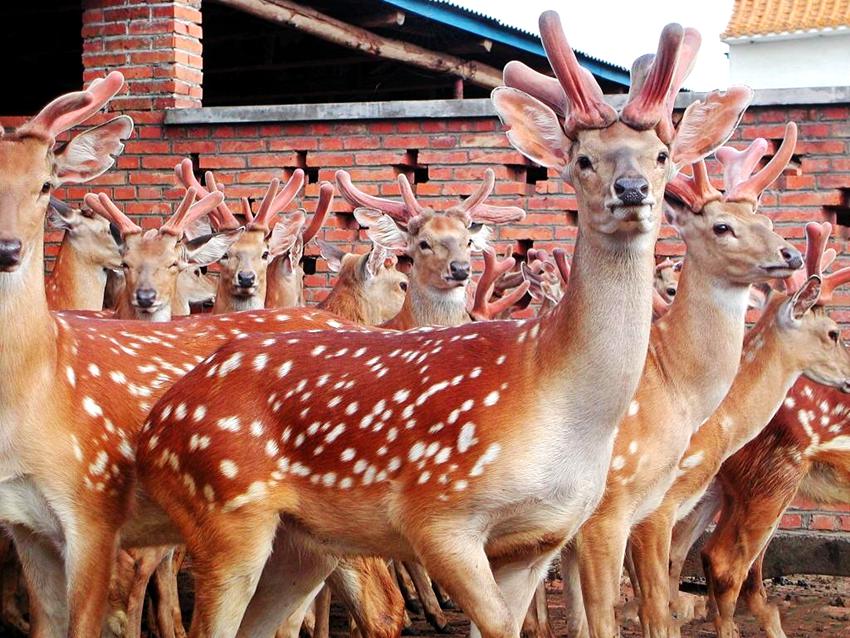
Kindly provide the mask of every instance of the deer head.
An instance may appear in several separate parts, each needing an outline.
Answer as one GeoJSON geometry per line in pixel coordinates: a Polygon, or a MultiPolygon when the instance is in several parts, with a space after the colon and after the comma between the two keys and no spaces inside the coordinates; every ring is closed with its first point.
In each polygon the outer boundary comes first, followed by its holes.
{"type": "Polygon", "coordinates": [[[785,351],[785,358],[797,362],[797,368],[803,370],[803,375],[818,383],[850,392],[850,354],[842,343],[839,325],[819,308],[828,302],[835,287],[850,280],[850,269],[845,269],[829,274],[822,273],[822,265],[832,257],[825,247],[833,227],[828,223],[809,223],[806,227],[807,244],[805,276],[797,272],[786,280],[786,294],[776,293],[770,297],[765,315],[775,324],[785,351]]]}
{"type": "Polygon", "coordinates": [[[486,245],[487,233],[484,222],[500,224],[522,219],[525,213],[520,208],[488,205],[484,202],[494,188],[495,174],[491,169],[487,169],[484,180],[480,187],[463,202],[450,207],[441,213],[418,202],[405,175],[400,174],[398,179],[402,197],[402,202],[371,196],[354,187],[346,171],[338,171],[336,175],[338,187],[345,198],[359,208],[355,209],[355,217],[373,241],[390,250],[399,250],[411,257],[414,265],[410,274],[412,287],[419,291],[426,290],[433,295],[456,297],[462,304],[471,272],[470,257],[473,249],[481,250],[486,245]]]}
{"type": "Polygon", "coordinates": [[[48,222],[52,227],[64,231],[65,237],[79,256],[94,266],[105,269],[117,269],[121,267],[122,258],[120,248],[113,233],[113,229],[109,221],[87,209],[77,209],[55,198],[51,198],[47,216],[48,222]]]}
{"type": "Polygon", "coordinates": [[[698,32],[673,24],[663,30],[656,55],[639,58],[632,67],[632,83],[627,102],[619,113],[604,101],[600,88],[588,71],[581,68],[564,35],[557,13],[550,11],[540,15],[540,30],[544,47],[557,79],[542,75],[519,62],[510,62],[504,69],[504,86],[493,90],[492,98],[495,108],[508,129],[507,136],[515,148],[536,163],[556,170],[574,187],[579,205],[579,227],[585,236],[632,237],[656,230],[665,184],[681,165],[691,164],[710,153],[732,134],[753,93],[745,87],[732,87],[724,94],[713,92],[704,101],[690,105],[676,128],[671,118],[676,95],[689,74],[701,41],[698,32]]]}
{"type": "Polygon", "coordinates": [[[682,260],[673,260],[668,258],[662,260],[656,265],[654,283],[655,290],[665,302],[670,303],[676,295],[678,286],[679,275],[681,271],[682,264],[682,260]]]}
{"type": "MultiPolygon", "coordinates": [[[[222,259],[215,312],[222,312],[265,307],[286,307],[303,305],[303,271],[300,265],[304,246],[318,232],[332,203],[333,189],[324,183],[320,188],[319,204],[309,225],[305,227],[306,217],[304,210],[297,211],[278,222],[274,221],[294,199],[304,184],[304,171],[297,169],[282,188],[277,178],[269,185],[256,213],[252,209],[248,198],[241,198],[241,213],[244,224],[224,202],[210,215],[216,229],[234,229],[244,225],[246,231],[222,259]]],[[[194,175],[190,159],[185,159],[175,167],[176,178],[186,188],[193,187],[201,194],[223,190],[210,170],[204,176],[205,186],[201,185],[194,175]]]]}
{"type": "Polygon", "coordinates": [[[754,175],[750,175],[768,147],[764,139],[755,139],[745,151],[724,147],[716,153],[724,168],[725,195],[711,184],[703,159],[693,163],[693,176],[678,175],[667,184],[665,214],[688,245],[688,264],[697,264],[700,270],[723,280],[742,285],[759,283],[775,279],[783,279],[802,266],[803,261],[800,252],[772,230],[772,222],[768,217],[756,213],[760,194],[778,177],[787,165],[796,142],[796,125],[789,122],[782,146],[770,163],[754,175]]]}
{"type": "Polygon", "coordinates": [[[85,201],[90,208],[114,224],[122,241],[122,267],[125,279],[124,292],[118,306],[118,316],[125,319],[132,318],[156,321],[170,321],[172,303],[175,299],[178,276],[181,271],[213,263],[239,238],[240,230],[206,236],[189,241],[182,241],[185,228],[195,220],[207,214],[222,202],[223,194],[216,192],[195,203],[195,190],[189,189],[175,212],[160,228],[145,231],[131,220],[104,194],[86,194],[85,201]]]}
{"type": "Polygon", "coordinates": [[[124,81],[121,73],[113,72],[103,79],[94,81],[87,90],[63,95],[47,105],[38,115],[9,135],[0,134],[0,274],[17,272],[23,263],[30,263],[41,269],[41,261],[44,218],[52,192],[61,184],[85,182],[98,176],[112,166],[114,159],[123,149],[122,141],[132,134],[133,122],[129,117],[122,116],[82,132],[65,144],[55,144],[57,136],[90,118],[120,90],[124,81]]]}
{"type": "Polygon", "coordinates": [[[337,275],[337,282],[327,299],[320,307],[348,319],[369,325],[378,325],[392,318],[400,311],[405,299],[408,281],[407,276],[396,269],[397,259],[391,252],[373,241],[371,251],[364,254],[346,253],[332,244],[319,240],[318,243],[322,257],[327,261],[329,269],[337,275]]]}

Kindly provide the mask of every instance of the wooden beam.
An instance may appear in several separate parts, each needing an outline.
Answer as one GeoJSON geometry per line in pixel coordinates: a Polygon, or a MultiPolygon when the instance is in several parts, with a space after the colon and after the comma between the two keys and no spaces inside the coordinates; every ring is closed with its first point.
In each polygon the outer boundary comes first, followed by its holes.
{"type": "Polygon", "coordinates": [[[366,28],[382,27],[395,25],[400,26],[404,25],[406,18],[406,14],[402,11],[398,10],[394,10],[389,12],[385,12],[367,16],[357,20],[358,26],[366,28]]]}
{"type": "Polygon", "coordinates": [[[394,60],[415,66],[455,76],[473,84],[487,88],[494,88],[502,84],[502,75],[499,70],[484,64],[430,51],[412,44],[383,37],[361,28],[343,22],[288,0],[216,0],[220,3],[270,21],[289,26],[338,45],[365,52],[375,56],[394,60]]]}

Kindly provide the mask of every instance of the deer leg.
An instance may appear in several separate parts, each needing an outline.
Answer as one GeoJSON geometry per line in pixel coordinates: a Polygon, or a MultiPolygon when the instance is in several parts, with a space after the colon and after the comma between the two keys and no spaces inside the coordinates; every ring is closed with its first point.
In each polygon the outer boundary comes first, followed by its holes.
{"type": "MultiPolygon", "coordinates": [[[[194,611],[189,636],[193,638],[231,638],[236,635],[271,551],[279,518],[276,512],[233,512],[239,524],[228,530],[227,523],[234,523],[223,514],[222,526],[215,525],[218,521],[210,516],[204,528],[192,530],[190,519],[183,519],[187,524],[181,531],[193,560],[196,587],[194,611]]],[[[274,635],[274,627],[267,634],[274,635]]]]}
{"type": "Polygon", "coordinates": [[[584,526],[576,537],[576,547],[581,578],[581,587],[584,600],[590,638],[611,638],[618,635],[618,628],[615,615],[615,607],[618,603],[620,592],[620,581],[628,535],[628,522],[610,518],[591,518],[584,526]]]}
{"type": "MultiPolygon", "coordinates": [[[[519,631],[519,625],[496,582],[482,543],[477,533],[461,533],[456,529],[435,529],[431,526],[413,524],[410,529],[416,529],[418,537],[410,539],[416,554],[429,573],[444,586],[452,597],[470,618],[481,635],[487,638],[517,638],[519,631]]],[[[519,613],[523,615],[528,604],[528,598],[519,613]]]]}
{"type": "Polygon", "coordinates": [[[170,548],[168,554],[155,569],[154,576],[154,591],[156,595],[155,608],[155,620],[160,638],[181,638],[186,635],[182,625],[182,616],[180,610],[176,576],[178,570],[177,566],[181,559],[175,557],[176,548],[170,548]]]}
{"type": "Polygon", "coordinates": [[[392,561],[393,572],[396,576],[397,581],[400,591],[405,602],[405,607],[410,613],[417,614],[422,612],[420,601],[416,598],[415,591],[415,587],[411,578],[402,561],[392,561]]]}
{"type": "Polygon", "coordinates": [[[641,593],[639,605],[639,614],[645,638],[667,638],[670,623],[669,558],[669,550],[673,524],[672,515],[667,509],[663,508],[656,511],[632,529],[630,542],[632,561],[641,593]]]}
{"type": "Polygon", "coordinates": [[[328,583],[334,593],[346,607],[360,631],[372,638],[391,638],[400,634],[404,625],[404,603],[395,581],[385,561],[377,558],[348,558],[342,560],[328,578],[328,583]]]}
{"type": "Polygon", "coordinates": [[[64,638],[68,633],[68,623],[67,592],[64,567],[61,558],[52,545],[25,527],[14,525],[8,528],[15,544],[27,585],[30,603],[30,638],[64,638]]]}
{"type": "Polygon", "coordinates": [[[787,638],[781,623],[781,618],[778,607],[768,601],[767,593],[764,586],[762,569],[764,557],[767,546],[766,544],[751,567],[741,593],[751,613],[758,621],[768,638],[787,638]]]}
{"type": "Polygon", "coordinates": [[[0,615],[3,619],[3,623],[12,627],[24,635],[30,635],[30,625],[25,616],[26,601],[25,596],[26,587],[23,578],[20,562],[14,549],[11,538],[3,538],[0,561],[2,573],[0,586],[2,590],[0,594],[0,615]]]}
{"type": "Polygon", "coordinates": [[[331,591],[327,584],[323,585],[315,599],[316,610],[315,613],[315,622],[313,634],[313,638],[329,638],[330,611],[331,603],[331,591]]]}
{"type": "Polygon", "coordinates": [[[521,633],[526,638],[555,638],[555,634],[550,621],[546,596],[545,579],[541,581],[536,589],[531,603],[526,614],[521,633]]]}
{"type": "Polygon", "coordinates": [[[423,607],[426,619],[437,631],[444,632],[449,624],[438,602],[432,586],[430,577],[423,567],[419,563],[413,562],[406,562],[405,566],[413,581],[419,599],[423,607]]]}
{"type": "Polygon", "coordinates": [[[314,638],[316,623],[316,598],[324,584],[320,584],[318,588],[308,596],[307,601],[297,610],[288,616],[278,627],[275,633],[275,638],[299,638],[299,636],[306,636],[310,638],[314,638]]]}
{"type": "Polygon", "coordinates": [[[578,562],[578,556],[573,541],[561,549],[561,558],[560,567],[563,584],[563,595],[567,628],[570,638],[589,638],[589,632],[585,610],[581,584],[581,579],[578,562]]]}
{"type": "Polygon", "coordinates": [[[440,606],[443,610],[451,610],[456,609],[456,607],[451,599],[438,582],[432,580],[432,586],[439,602],[440,606]]]}
{"type": "MultiPolygon", "coordinates": [[[[274,549],[270,560],[266,563],[240,626],[238,636],[246,638],[257,638],[274,636],[278,627],[293,614],[303,614],[308,604],[316,595],[322,584],[337,565],[338,558],[317,551],[301,533],[281,526],[274,539],[274,549]]],[[[317,608],[316,625],[321,622],[317,608]]]]}
{"type": "MultiPolygon", "coordinates": [[[[536,591],[546,574],[550,563],[557,549],[539,554],[526,557],[512,557],[510,562],[499,562],[493,569],[494,577],[514,619],[523,619],[530,605],[536,591]]],[[[471,632],[473,638],[478,636],[477,627],[473,626],[471,632]]]]}

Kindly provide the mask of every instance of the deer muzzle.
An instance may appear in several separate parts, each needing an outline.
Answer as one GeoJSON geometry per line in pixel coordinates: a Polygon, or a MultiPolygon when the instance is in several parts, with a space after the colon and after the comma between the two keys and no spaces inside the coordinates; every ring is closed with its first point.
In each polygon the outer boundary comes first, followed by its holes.
{"type": "Polygon", "coordinates": [[[21,261],[22,245],[21,240],[13,238],[0,238],[0,272],[10,272],[14,270],[19,266],[21,261]]]}

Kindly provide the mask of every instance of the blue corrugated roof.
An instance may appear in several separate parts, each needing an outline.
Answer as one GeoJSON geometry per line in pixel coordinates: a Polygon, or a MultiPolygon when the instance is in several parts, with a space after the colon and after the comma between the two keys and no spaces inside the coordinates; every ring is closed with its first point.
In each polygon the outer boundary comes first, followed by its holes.
{"type": "MultiPolygon", "coordinates": [[[[424,17],[527,52],[545,57],[545,52],[537,34],[506,24],[497,19],[457,5],[447,0],[382,0],[396,7],[424,17]]],[[[582,65],[597,76],[628,87],[629,81],[629,73],[625,68],[600,60],[579,51],[575,51],[582,65]]]]}

